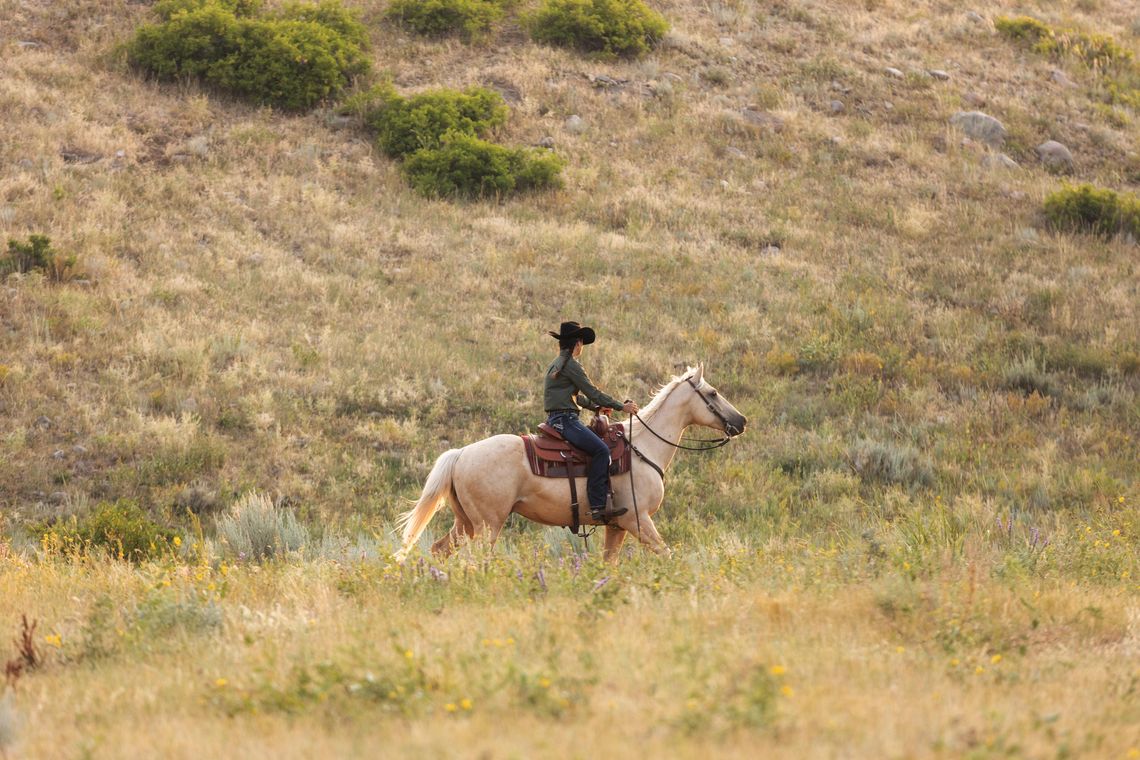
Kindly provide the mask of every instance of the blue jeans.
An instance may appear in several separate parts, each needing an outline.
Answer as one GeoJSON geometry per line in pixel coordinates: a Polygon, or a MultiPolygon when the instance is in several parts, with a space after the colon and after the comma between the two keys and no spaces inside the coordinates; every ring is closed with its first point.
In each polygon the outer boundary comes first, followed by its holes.
{"type": "Polygon", "coordinates": [[[587,471],[587,493],[590,509],[600,509],[605,507],[607,494],[608,472],[610,465],[609,448],[598,436],[581,422],[577,412],[553,412],[546,422],[560,432],[566,441],[586,453],[590,460],[587,471]]]}

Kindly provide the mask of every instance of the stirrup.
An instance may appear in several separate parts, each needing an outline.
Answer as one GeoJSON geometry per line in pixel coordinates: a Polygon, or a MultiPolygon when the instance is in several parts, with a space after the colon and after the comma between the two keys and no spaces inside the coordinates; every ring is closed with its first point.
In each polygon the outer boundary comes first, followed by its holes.
{"type": "Polygon", "coordinates": [[[626,513],[629,509],[622,507],[615,507],[612,504],[604,507],[590,507],[590,514],[592,519],[602,523],[607,523],[612,519],[620,516],[626,513]]]}

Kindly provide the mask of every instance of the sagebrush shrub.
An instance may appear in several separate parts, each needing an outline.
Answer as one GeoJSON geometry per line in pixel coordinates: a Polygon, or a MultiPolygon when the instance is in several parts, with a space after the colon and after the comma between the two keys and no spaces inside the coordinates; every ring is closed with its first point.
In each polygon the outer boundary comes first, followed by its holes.
{"type": "Polygon", "coordinates": [[[660,42],[670,27],[665,18],[640,0],[545,0],[537,10],[524,18],[524,24],[536,41],[609,57],[635,57],[647,53],[660,42]]]}
{"type": "Polygon", "coordinates": [[[361,113],[368,128],[373,132],[382,151],[392,158],[402,158],[422,149],[434,149],[440,147],[446,135],[460,135],[483,138],[488,136],[493,129],[505,123],[509,110],[499,93],[484,88],[476,87],[461,91],[442,89],[425,92],[408,97],[399,96],[390,84],[377,87],[354,101],[353,107],[361,113]]]}
{"type": "Polygon", "coordinates": [[[1088,232],[1107,236],[1130,233],[1140,238],[1140,197],[1129,193],[1118,193],[1110,189],[1098,188],[1088,183],[1077,186],[1066,186],[1046,197],[1044,204],[1044,214],[1054,228],[1067,231],[1088,232]]]}
{"type": "Polygon", "coordinates": [[[147,639],[175,632],[183,634],[192,633],[206,633],[222,629],[224,618],[222,609],[215,600],[202,597],[196,594],[182,595],[171,595],[160,588],[151,590],[140,602],[135,612],[134,621],[140,632],[147,634],[147,639]]]}
{"type": "Polygon", "coordinates": [[[0,756],[7,756],[9,748],[15,747],[18,732],[18,719],[13,703],[12,691],[6,688],[0,695],[0,756]]]}
{"type": "Polygon", "coordinates": [[[218,533],[232,554],[240,558],[261,561],[282,557],[304,547],[308,540],[308,531],[299,523],[292,509],[277,506],[268,495],[251,492],[246,494],[233,504],[229,512],[218,519],[217,524],[218,533]]]}
{"type": "Polygon", "coordinates": [[[897,484],[913,487],[930,485],[935,478],[931,464],[910,446],[863,439],[855,443],[848,454],[853,470],[865,481],[880,482],[890,484],[897,484]]]}
{"type": "Polygon", "coordinates": [[[502,0],[393,0],[386,12],[387,18],[421,35],[436,37],[457,33],[469,39],[477,38],[487,33],[493,24],[503,17],[504,11],[502,0]]]}
{"type": "Polygon", "coordinates": [[[1027,396],[1036,393],[1042,397],[1054,397],[1060,395],[1061,389],[1056,377],[1048,372],[1031,356],[1025,356],[1006,367],[1002,374],[1002,383],[1005,388],[1019,391],[1027,396]]]}
{"type": "Polygon", "coordinates": [[[272,16],[248,16],[235,14],[233,1],[205,0],[198,2],[185,2],[160,24],[142,26],[126,48],[131,64],[162,79],[196,78],[253,101],[294,110],[304,109],[338,93],[355,77],[367,72],[370,65],[365,53],[367,32],[357,19],[336,2],[323,2],[318,5],[291,5],[272,16]]]}
{"type": "Polygon", "coordinates": [[[429,197],[461,197],[468,198],[497,196],[537,189],[557,186],[563,163],[555,154],[543,151],[504,147],[467,135],[454,133],[445,139],[441,147],[416,151],[404,163],[403,170],[410,183],[420,193],[429,197]]]}

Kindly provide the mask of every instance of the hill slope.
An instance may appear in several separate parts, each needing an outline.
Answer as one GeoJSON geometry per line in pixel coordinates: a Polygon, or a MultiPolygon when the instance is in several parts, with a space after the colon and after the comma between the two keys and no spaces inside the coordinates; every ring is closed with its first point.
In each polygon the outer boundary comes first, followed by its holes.
{"type": "MultiPolygon", "coordinates": [[[[359,4],[374,35],[374,60],[403,89],[486,84],[508,93],[514,107],[501,141],[529,145],[549,136],[569,162],[566,190],[497,203],[437,203],[414,196],[359,128],[327,110],[294,116],[249,107],[193,86],[155,86],[124,68],[113,51],[150,12],[137,3],[5,3],[3,226],[9,239],[45,232],[88,271],[87,284],[54,287],[31,280],[8,283],[4,305],[4,413],[13,422],[0,472],[6,506],[24,511],[54,493],[86,492],[98,499],[132,495],[161,510],[195,480],[231,495],[251,485],[288,496],[320,513],[391,515],[398,497],[411,495],[444,436],[462,442],[495,431],[521,431],[541,416],[536,371],[552,348],[542,333],[565,316],[597,324],[604,336],[590,360],[606,387],[643,400],[683,362],[708,359],[712,377],[757,420],[758,432],[735,455],[760,479],[783,457],[816,445],[823,469],[844,469],[839,454],[857,436],[913,442],[934,457],[948,486],[998,498],[990,480],[1010,464],[1032,462],[1029,478],[1067,502],[1058,483],[1090,469],[1130,482],[1136,457],[1137,249],[1123,242],[1052,234],[1040,226],[1039,204],[1060,182],[1035,159],[1034,145],[1055,138],[1074,150],[1075,179],[1126,190],[1140,177],[1135,113],[1098,103],[1091,73],[1070,65],[1071,88],[1050,79],[1055,64],[996,35],[989,20],[941,3],[660,4],[675,27],[659,51],[644,61],[605,63],[531,44],[509,22],[483,47],[410,38],[380,22],[382,4],[359,4]],[[952,113],[979,108],[1003,120],[1010,134],[1004,150],[1020,167],[991,167],[992,153],[947,125],[952,113]],[[1018,408],[1009,377],[1028,361],[1055,391],[1035,417],[1018,408]],[[985,463],[967,461],[983,443],[995,453],[985,463]],[[586,123],[578,135],[562,126],[575,113],[586,123]]],[[[1136,41],[1127,3],[1105,3],[1086,12],[1053,10],[1049,20],[1136,41]]]]}
{"type": "Polygon", "coordinates": [[[39,670],[13,650],[12,696],[0,695],[0,754],[331,756],[619,754],[904,757],[1136,757],[1137,575],[1140,571],[1140,251],[1134,241],[1055,232],[1044,223],[1042,201],[1069,180],[1136,193],[1140,176],[1136,109],[1108,103],[1104,81],[1071,57],[1046,58],[994,31],[995,17],[1029,11],[1057,27],[1106,34],[1136,52],[1140,17],[1126,0],[959,5],[931,0],[655,2],[674,27],[659,49],[641,61],[602,62],[532,44],[510,18],[483,45],[417,39],[382,22],[384,3],[351,0],[371,29],[374,65],[403,92],[484,84],[505,94],[512,114],[495,139],[515,146],[550,141],[567,162],[565,189],[490,203],[424,200],[335,103],[301,115],[253,107],[192,83],[159,85],[126,68],[118,48],[153,11],[127,0],[0,0],[0,233],[19,242],[40,233],[78,260],[79,275],[65,283],[13,275],[0,284],[0,629],[11,631],[23,613],[38,621],[39,670]],[[567,551],[565,534],[514,521],[492,555],[472,546],[448,563],[387,564],[391,529],[440,452],[497,432],[524,432],[542,418],[539,377],[554,348],[545,332],[568,318],[599,328],[584,361],[608,393],[643,401],[685,364],[707,360],[707,377],[750,418],[749,433],[712,456],[682,455],[670,473],[658,528],[678,553],[669,561],[631,551],[617,569],[567,551]],[[131,501],[178,536],[139,564],[36,545],[36,527],[83,516],[114,500],[131,501]],[[252,489],[299,513],[311,539],[289,560],[258,565],[215,536],[213,517],[252,489]],[[950,118],[977,109],[1002,120],[1008,134],[999,148],[965,136],[950,118]],[[1048,172],[1035,149],[1052,139],[1072,150],[1071,175],[1048,172]]]}

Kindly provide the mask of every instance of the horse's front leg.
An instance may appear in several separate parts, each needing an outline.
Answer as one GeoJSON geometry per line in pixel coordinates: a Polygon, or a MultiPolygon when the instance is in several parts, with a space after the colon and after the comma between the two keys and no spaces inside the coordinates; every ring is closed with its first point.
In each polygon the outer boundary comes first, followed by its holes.
{"type": "MultiPolygon", "coordinates": [[[[639,521],[636,515],[628,513],[621,517],[618,523],[624,530],[638,537],[641,543],[657,554],[671,556],[672,552],[657,530],[651,518],[647,515],[641,515],[639,521]]],[[[609,537],[607,525],[607,548],[609,537]]]]}
{"type": "Polygon", "coordinates": [[[624,528],[611,524],[606,526],[604,548],[604,559],[609,562],[616,562],[622,545],[628,532],[624,528]]]}

